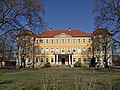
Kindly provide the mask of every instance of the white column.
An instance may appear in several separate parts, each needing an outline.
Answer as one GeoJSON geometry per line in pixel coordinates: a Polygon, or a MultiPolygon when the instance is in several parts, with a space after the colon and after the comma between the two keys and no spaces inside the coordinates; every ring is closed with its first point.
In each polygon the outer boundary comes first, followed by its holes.
{"type": "Polygon", "coordinates": [[[58,64],[58,55],[56,55],[56,64],[58,64]]]}
{"type": "Polygon", "coordinates": [[[73,64],[73,54],[72,56],[72,66],[73,64]]]}
{"type": "Polygon", "coordinates": [[[69,57],[69,66],[71,64],[70,59],[70,54],[69,57]]]}
{"type": "Polygon", "coordinates": [[[55,54],[54,56],[54,65],[55,63],[55,54]]]}

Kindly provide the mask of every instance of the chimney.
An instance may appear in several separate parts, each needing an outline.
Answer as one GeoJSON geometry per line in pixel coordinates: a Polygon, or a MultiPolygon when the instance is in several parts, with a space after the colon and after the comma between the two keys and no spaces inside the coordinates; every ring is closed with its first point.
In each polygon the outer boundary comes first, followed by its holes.
{"type": "Polygon", "coordinates": [[[52,28],[50,28],[49,31],[52,31],[52,28]]]}
{"type": "Polygon", "coordinates": [[[69,31],[71,31],[71,28],[68,28],[69,31]]]}

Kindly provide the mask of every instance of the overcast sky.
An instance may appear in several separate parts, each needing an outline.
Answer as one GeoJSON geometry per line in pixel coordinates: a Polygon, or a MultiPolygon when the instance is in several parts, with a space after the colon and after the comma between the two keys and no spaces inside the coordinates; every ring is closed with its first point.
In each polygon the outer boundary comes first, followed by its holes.
{"type": "Polygon", "coordinates": [[[51,28],[56,30],[57,29],[64,29],[64,30],[69,28],[74,29],[82,30],[83,31],[88,32],[92,32],[94,28],[94,14],[92,13],[93,5],[93,0],[43,0],[43,1],[45,8],[46,11],[45,20],[48,24],[48,28],[51,28]]]}

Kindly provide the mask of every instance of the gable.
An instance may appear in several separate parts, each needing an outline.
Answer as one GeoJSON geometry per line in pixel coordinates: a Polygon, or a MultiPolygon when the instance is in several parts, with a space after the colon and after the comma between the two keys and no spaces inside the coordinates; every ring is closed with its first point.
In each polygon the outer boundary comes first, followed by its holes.
{"type": "Polygon", "coordinates": [[[72,36],[68,34],[64,33],[59,34],[54,36],[56,38],[71,38],[72,36]]]}

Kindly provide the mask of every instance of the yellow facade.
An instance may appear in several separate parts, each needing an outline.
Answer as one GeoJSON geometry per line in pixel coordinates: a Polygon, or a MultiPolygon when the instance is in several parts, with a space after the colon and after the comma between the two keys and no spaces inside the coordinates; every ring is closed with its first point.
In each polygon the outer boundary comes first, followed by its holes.
{"type": "Polygon", "coordinates": [[[92,53],[91,49],[92,51],[91,42],[91,37],[73,37],[68,35],[64,33],[65,34],[61,34],[57,36],[55,36],[51,38],[36,38],[35,43],[35,60],[36,64],[34,65],[39,66],[40,66],[46,63],[46,62],[50,62],[53,65],[63,65],[61,64],[70,65],[74,65],[75,62],[80,61],[84,66],[84,64],[88,64],[90,60],[92,57],[92,53]]]}
{"type": "MultiPolygon", "coordinates": [[[[100,45],[96,46],[96,42],[100,42],[98,41],[102,39],[97,39],[99,40],[95,41],[92,39],[97,35],[93,36],[92,35],[96,32],[90,33],[83,32],[79,30],[73,30],[69,29],[71,30],[49,30],[44,32],[40,34],[33,34],[31,31],[27,30],[23,30],[17,35],[19,36],[17,39],[19,43],[18,45],[19,47],[18,52],[18,56],[17,65],[24,66],[22,65],[26,66],[41,67],[48,62],[52,65],[65,65],[74,66],[75,62],[79,61],[80,63],[81,61],[82,66],[87,66],[91,65],[89,64],[94,58],[95,60],[94,64],[95,63],[98,63],[98,61],[102,62],[104,59],[105,55],[103,50],[96,52],[97,48],[101,47],[100,45]],[[100,57],[95,57],[98,56],[100,57]]],[[[108,43],[107,48],[109,45],[110,49],[109,47],[110,50],[107,50],[106,54],[108,58],[107,60],[109,66],[109,61],[112,65],[112,60],[111,47],[108,43]]]]}

